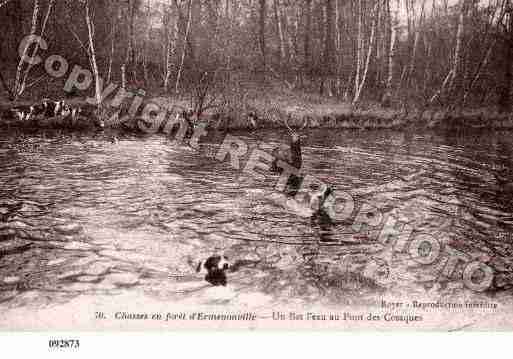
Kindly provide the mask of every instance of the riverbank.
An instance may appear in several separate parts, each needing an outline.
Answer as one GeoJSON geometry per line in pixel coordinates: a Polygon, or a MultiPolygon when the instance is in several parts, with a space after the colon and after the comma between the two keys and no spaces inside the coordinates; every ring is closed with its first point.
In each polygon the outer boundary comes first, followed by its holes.
{"type": "Polygon", "coordinates": [[[254,122],[246,118],[239,118],[231,121],[226,125],[227,129],[241,129],[284,128],[284,118],[290,127],[297,128],[309,128],[373,130],[385,129],[406,130],[469,130],[492,129],[508,130],[513,128],[513,114],[504,114],[483,110],[468,110],[457,112],[449,112],[438,109],[418,110],[409,111],[381,108],[377,107],[365,109],[355,108],[349,104],[343,103],[335,106],[317,105],[309,106],[301,105],[285,107],[279,111],[273,108],[259,111],[256,115],[258,120],[254,122]]]}
{"type": "MultiPolygon", "coordinates": [[[[291,127],[295,128],[326,129],[340,128],[345,129],[370,130],[389,129],[415,131],[420,130],[442,130],[446,131],[473,130],[513,130],[513,113],[499,113],[495,108],[485,108],[452,110],[436,107],[424,109],[413,108],[385,108],[375,103],[368,103],[355,106],[335,98],[329,98],[310,93],[285,89],[281,87],[269,87],[245,89],[243,95],[235,92],[207,110],[198,118],[192,118],[196,124],[203,122],[211,129],[226,131],[233,130],[250,130],[291,127]]],[[[156,104],[160,110],[166,110],[167,114],[164,119],[160,116],[156,116],[150,128],[162,131],[168,121],[173,120],[185,110],[191,110],[194,102],[188,95],[171,96],[156,93],[145,98],[141,108],[148,104],[156,104]]],[[[106,128],[123,128],[136,131],[141,130],[137,120],[140,115],[128,121],[121,116],[116,116],[117,107],[111,107],[112,99],[105,101],[107,109],[103,115],[106,128]]],[[[3,126],[15,127],[74,128],[71,122],[52,119],[48,121],[24,122],[16,120],[7,120],[4,115],[0,122],[3,126]]],[[[31,101],[21,101],[14,104],[6,102],[0,103],[0,111],[3,112],[14,106],[29,106],[31,101]]],[[[75,105],[88,105],[83,97],[65,101],[75,105]]]]}

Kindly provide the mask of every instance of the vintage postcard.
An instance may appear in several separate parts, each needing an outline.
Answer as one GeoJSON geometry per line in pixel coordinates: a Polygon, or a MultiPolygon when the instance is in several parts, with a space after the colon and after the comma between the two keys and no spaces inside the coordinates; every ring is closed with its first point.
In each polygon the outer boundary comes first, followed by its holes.
{"type": "MultiPolygon", "coordinates": [[[[508,331],[513,329],[513,0],[262,0],[258,1],[210,0],[0,0],[0,331],[156,331],[202,329],[508,331]]],[[[54,347],[77,345],[55,339],[54,347]]]]}

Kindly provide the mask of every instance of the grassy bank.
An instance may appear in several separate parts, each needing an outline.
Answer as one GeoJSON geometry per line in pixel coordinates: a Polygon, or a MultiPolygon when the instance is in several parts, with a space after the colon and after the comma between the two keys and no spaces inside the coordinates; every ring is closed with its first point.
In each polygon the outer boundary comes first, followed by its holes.
{"type": "MultiPolygon", "coordinates": [[[[284,128],[286,121],[290,127],[299,128],[383,129],[414,130],[439,129],[443,130],[462,129],[513,129],[513,113],[500,113],[494,108],[470,108],[458,110],[436,107],[423,109],[413,106],[406,108],[385,108],[378,104],[368,102],[354,106],[337,98],[329,98],[312,93],[287,89],[278,85],[268,85],[266,86],[251,86],[245,89],[244,94],[231,97],[231,101],[206,112],[201,120],[209,121],[209,126],[217,129],[250,130],[269,128],[284,128]],[[257,116],[247,116],[252,113],[257,116]]],[[[155,102],[173,112],[178,108],[190,108],[190,102],[182,98],[164,96],[156,98],[155,102]]]]}
{"type": "MultiPolygon", "coordinates": [[[[232,89],[229,93],[213,94],[214,105],[203,112],[197,121],[206,122],[209,128],[223,131],[234,130],[253,130],[271,128],[284,128],[287,124],[294,128],[327,128],[379,130],[384,129],[410,130],[513,129],[513,113],[499,113],[496,109],[490,108],[451,110],[440,108],[429,108],[421,110],[413,106],[400,108],[384,108],[378,104],[369,102],[355,106],[336,98],[329,98],[302,91],[291,90],[275,84],[232,89]]],[[[144,99],[145,104],[154,103],[168,111],[168,119],[185,110],[194,108],[195,100],[194,95],[171,96],[157,91],[153,92],[144,99]]],[[[14,127],[46,126],[59,127],[59,123],[54,121],[24,124],[2,118],[1,123],[14,127]]],[[[117,109],[109,106],[109,101],[105,101],[107,110],[105,114],[106,127],[120,127],[120,121],[110,121],[117,109]]],[[[28,105],[35,101],[24,100],[15,104],[4,101],[0,104],[0,109],[5,110],[13,106],[28,105]]],[[[77,105],[85,105],[85,97],[65,101],[77,105]]],[[[137,129],[136,120],[128,128],[137,129]]],[[[68,121],[61,126],[70,126],[68,121]]],[[[160,127],[164,128],[164,122],[160,127]]]]}

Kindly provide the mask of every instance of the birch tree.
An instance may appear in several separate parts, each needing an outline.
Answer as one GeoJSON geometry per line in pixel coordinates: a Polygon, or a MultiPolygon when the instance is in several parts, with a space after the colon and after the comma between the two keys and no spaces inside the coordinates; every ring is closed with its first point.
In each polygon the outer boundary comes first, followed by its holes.
{"type": "Polygon", "coordinates": [[[163,25],[165,28],[165,55],[164,53],[165,60],[165,64],[164,87],[167,93],[169,89],[169,83],[171,76],[173,64],[173,60],[176,54],[177,39],[178,33],[178,21],[175,17],[174,21],[171,16],[170,12],[167,8],[164,12],[164,16],[163,25]]]}
{"type": "Polygon", "coordinates": [[[189,38],[192,22],[192,0],[189,0],[187,4],[187,20],[186,29],[184,37],[181,59],[178,70],[175,85],[175,93],[179,94],[179,88],[181,79],[186,56],[189,38]]]}
{"type": "Polygon", "coordinates": [[[513,80],[513,7],[510,0],[507,3],[507,12],[508,14],[506,23],[504,26],[503,51],[502,65],[503,67],[503,79],[500,84],[499,93],[498,106],[500,112],[510,112],[512,109],[511,96],[511,92],[513,80]]]}
{"type": "Polygon", "coordinates": [[[458,24],[456,36],[456,41],[452,65],[451,72],[450,81],[451,99],[457,103],[459,102],[459,98],[463,87],[463,61],[464,63],[463,54],[463,46],[465,26],[465,21],[466,15],[468,10],[469,0],[460,0],[460,10],[458,18],[458,24]]]}
{"type": "MultiPolygon", "coordinates": [[[[29,48],[29,42],[24,47],[17,67],[15,80],[12,93],[14,97],[14,100],[17,100],[21,93],[23,86],[22,81],[23,77],[23,70],[25,62],[25,57],[27,56],[29,48]]],[[[39,14],[40,6],[39,0],[34,0],[30,33],[31,36],[35,36],[37,30],[38,18],[39,14]]]]}
{"type": "MultiPolygon", "coordinates": [[[[303,45],[304,46],[303,53],[304,51],[303,68],[303,76],[307,76],[311,68],[311,36],[312,14],[312,0],[304,0],[304,9],[305,25],[303,45]]],[[[300,81],[302,83],[302,76],[300,81]]]]}
{"type": "MultiPolygon", "coordinates": [[[[355,104],[360,100],[361,93],[364,87],[366,80],[368,72],[372,54],[374,47],[377,19],[377,11],[378,3],[376,2],[372,11],[371,16],[372,21],[371,30],[364,66],[362,72],[360,83],[356,82],[356,89],[354,97],[352,103],[355,104]]],[[[360,79],[360,76],[357,76],[357,79],[360,79]]]]}
{"type": "Polygon", "coordinates": [[[386,20],[388,24],[389,32],[388,31],[389,37],[388,41],[389,45],[387,64],[387,69],[386,86],[382,104],[386,107],[390,106],[391,99],[393,90],[393,80],[395,65],[396,48],[397,26],[398,22],[396,21],[399,4],[399,0],[397,0],[397,7],[393,17],[391,9],[391,0],[386,0],[386,20]]]}
{"type": "Polygon", "coordinates": [[[354,91],[355,96],[353,99],[353,103],[356,95],[359,91],[360,83],[360,79],[362,63],[364,40],[363,17],[364,10],[363,5],[363,0],[358,0],[357,7],[357,27],[356,50],[356,57],[354,91]]]}
{"type": "Polygon", "coordinates": [[[413,45],[410,58],[409,67],[406,78],[406,82],[410,81],[415,71],[415,67],[417,56],[417,52],[419,45],[421,31],[423,24],[425,9],[425,4],[426,0],[422,0],[421,11],[420,17],[416,24],[414,22],[414,34],[413,45]]]}
{"type": "Polygon", "coordinates": [[[273,7],[275,20],[279,43],[279,55],[280,53],[279,61],[281,66],[283,66],[286,61],[285,43],[283,27],[282,20],[280,5],[280,4],[279,0],[273,0],[273,7]]]}
{"type": "Polygon", "coordinates": [[[99,110],[101,107],[102,97],[102,86],[98,68],[97,61],[95,46],[94,40],[95,34],[94,24],[91,17],[89,0],[85,0],[85,17],[88,33],[89,54],[89,58],[92,68],[95,86],[95,96],[96,104],[99,110]]]}
{"type": "Polygon", "coordinates": [[[262,70],[264,73],[267,66],[266,57],[267,59],[267,53],[265,33],[265,25],[267,13],[267,7],[266,0],[259,0],[259,28],[258,32],[259,36],[259,42],[261,54],[262,70]]]}
{"type": "Polygon", "coordinates": [[[149,53],[150,49],[151,33],[153,28],[152,25],[153,23],[151,17],[152,13],[151,8],[151,0],[147,0],[146,9],[146,31],[144,41],[144,47],[142,57],[143,55],[143,73],[145,84],[147,87],[149,84],[148,61],[149,53]]]}
{"type": "Polygon", "coordinates": [[[110,11],[111,22],[110,23],[111,30],[110,35],[110,49],[109,60],[107,70],[107,84],[111,83],[113,62],[115,51],[116,37],[118,17],[118,8],[115,4],[111,4],[110,11]]]}
{"type": "Polygon", "coordinates": [[[0,8],[1,8],[6,5],[11,1],[13,0],[2,0],[4,1],[0,1],[0,8]]]}
{"type": "Polygon", "coordinates": [[[127,0],[128,8],[128,41],[126,55],[125,60],[121,68],[123,81],[123,88],[127,87],[126,86],[127,78],[127,73],[131,74],[131,80],[136,81],[135,59],[135,39],[134,26],[136,7],[136,0],[127,0]]]}
{"type": "MultiPolygon", "coordinates": [[[[54,6],[55,0],[49,0],[45,17],[44,18],[39,35],[41,39],[44,38],[45,34],[46,27],[54,6]]],[[[26,68],[23,75],[23,78],[19,87],[18,95],[20,95],[24,92],[27,85],[27,80],[30,72],[34,65],[30,63],[26,68]]],[[[39,48],[39,43],[36,44],[31,54],[31,58],[33,58],[37,55],[39,48]]]]}
{"type": "Polygon", "coordinates": [[[325,23],[324,32],[324,42],[323,65],[323,77],[321,81],[321,85],[320,92],[322,95],[324,92],[324,87],[327,87],[328,93],[329,96],[333,96],[332,91],[333,87],[331,83],[332,78],[333,74],[333,68],[335,63],[334,59],[335,51],[333,18],[334,12],[333,4],[333,0],[325,0],[324,7],[323,6],[324,14],[324,19],[325,23]]]}

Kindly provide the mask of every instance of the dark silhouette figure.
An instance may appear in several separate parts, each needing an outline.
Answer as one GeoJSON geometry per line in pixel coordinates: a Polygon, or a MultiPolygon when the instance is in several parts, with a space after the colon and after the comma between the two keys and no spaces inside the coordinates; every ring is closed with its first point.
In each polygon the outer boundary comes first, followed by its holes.
{"type": "Polygon", "coordinates": [[[54,117],[60,115],[64,105],[64,101],[53,101],[49,99],[44,99],[40,102],[42,103],[34,104],[30,107],[30,112],[31,116],[43,116],[48,118],[54,117]]]}
{"type": "Polygon", "coordinates": [[[230,266],[229,262],[227,257],[223,256],[216,255],[208,258],[204,261],[201,261],[196,268],[196,272],[206,272],[205,279],[206,281],[215,286],[226,286],[227,282],[226,271],[230,266]]]}
{"type": "Polygon", "coordinates": [[[20,107],[15,107],[17,108],[12,108],[8,111],[5,112],[2,117],[3,117],[10,120],[14,120],[25,121],[30,119],[31,114],[29,109],[27,109],[20,107]]]}
{"type": "Polygon", "coordinates": [[[41,103],[35,104],[33,104],[30,108],[30,114],[33,116],[40,116],[44,115],[46,116],[48,105],[48,100],[44,99],[41,103]]]}
{"type": "Polygon", "coordinates": [[[187,139],[192,138],[194,131],[194,124],[192,120],[194,113],[192,110],[184,110],[181,115],[187,125],[187,129],[184,138],[187,139]]]}
{"type": "Polygon", "coordinates": [[[62,106],[63,108],[64,102],[62,101],[55,101],[45,100],[45,113],[44,113],[46,117],[53,117],[57,116],[61,114],[62,106]]]}
{"type": "MultiPolygon", "coordinates": [[[[298,134],[289,128],[290,140],[290,146],[281,145],[276,149],[273,152],[274,159],[271,166],[271,171],[277,173],[283,173],[283,168],[279,164],[280,161],[286,163],[295,168],[299,171],[302,166],[301,138],[298,134]]],[[[287,194],[291,196],[295,196],[302,183],[302,177],[292,174],[291,174],[287,182],[287,194]]]]}
{"type": "Polygon", "coordinates": [[[327,186],[320,194],[314,195],[311,201],[312,210],[314,211],[312,215],[312,221],[318,224],[322,227],[329,226],[333,224],[333,220],[330,214],[332,208],[329,207],[333,205],[333,201],[329,201],[330,197],[334,195],[334,191],[331,187],[327,186]]]}
{"type": "Polygon", "coordinates": [[[64,111],[71,111],[71,116],[72,122],[71,127],[76,128],[80,128],[89,129],[93,128],[96,130],[103,131],[105,128],[105,122],[102,117],[98,112],[96,108],[92,106],[87,106],[67,107],[63,106],[61,114],[65,115],[64,111]]]}

